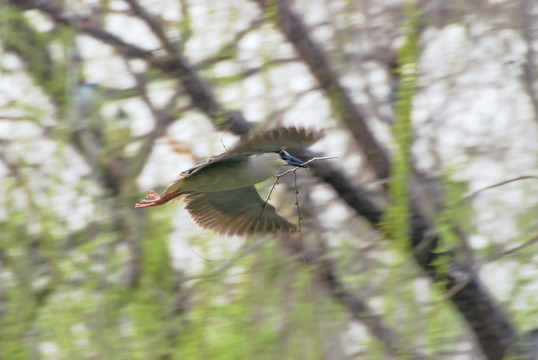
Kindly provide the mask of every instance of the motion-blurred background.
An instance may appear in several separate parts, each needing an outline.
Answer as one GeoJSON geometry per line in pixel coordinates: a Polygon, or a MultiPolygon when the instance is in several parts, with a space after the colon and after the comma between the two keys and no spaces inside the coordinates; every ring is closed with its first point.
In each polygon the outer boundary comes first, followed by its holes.
{"type": "MultiPolygon", "coordinates": [[[[533,0],[464,1],[232,0],[3,0],[0,4],[0,346],[0,359],[465,359],[538,358],[538,4],[533,0]],[[224,237],[198,227],[179,203],[148,209],[132,208],[149,188],[161,192],[181,171],[232,146],[239,136],[256,127],[270,128],[295,125],[325,131],[325,137],[309,149],[311,155],[336,157],[282,178],[271,196],[271,203],[292,222],[301,224],[301,232],[287,238],[278,236],[224,237]]],[[[273,180],[258,188],[267,197],[273,180]]]]}

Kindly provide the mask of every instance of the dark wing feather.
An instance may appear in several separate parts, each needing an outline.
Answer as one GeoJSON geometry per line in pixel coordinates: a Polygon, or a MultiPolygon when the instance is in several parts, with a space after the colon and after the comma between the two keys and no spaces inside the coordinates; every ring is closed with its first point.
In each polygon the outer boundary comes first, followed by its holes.
{"type": "Polygon", "coordinates": [[[234,162],[238,160],[238,158],[246,158],[246,156],[239,154],[222,153],[218,155],[209,157],[208,159],[196,165],[191,168],[181,172],[169,188],[170,188],[176,183],[186,177],[188,177],[196,173],[205,168],[212,166],[226,166],[226,162],[229,161],[234,162]]]}
{"type": "Polygon", "coordinates": [[[206,193],[195,193],[186,195],[185,200],[187,209],[197,224],[204,228],[210,229],[222,234],[235,235],[233,234],[242,235],[260,233],[275,233],[279,230],[288,231],[294,230],[295,226],[282,217],[276,212],[274,207],[267,203],[264,207],[264,202],[257,192],[255,188],[252,186],[234,190],[206,193]]]}
{"type": "Polygon", "coordinates": [[[237,145],[227,153],[230,154],[249,154],[269,152],[290,148],[299,148],[308,146],[320,139],[323,135],[323,132],[319,131],[310,130],[303,128],[289,127],[291,128],[278,128],[270,130],[254,130],[243,136],[237,145]]]}

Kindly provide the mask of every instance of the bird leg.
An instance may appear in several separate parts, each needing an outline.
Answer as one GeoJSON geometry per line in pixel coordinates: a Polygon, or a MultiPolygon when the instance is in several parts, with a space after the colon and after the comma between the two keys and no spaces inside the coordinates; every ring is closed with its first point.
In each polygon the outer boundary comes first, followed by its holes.
{"type": "Polygon", "coordinates": [[[141,199],[140,202],[135,204],[135,208],[141,208],[152,207],[160,205],[162,203],[161,201],[162,199],[160,195],[153,190],[149,190],[146,194],[146,199],[141,199]]]}

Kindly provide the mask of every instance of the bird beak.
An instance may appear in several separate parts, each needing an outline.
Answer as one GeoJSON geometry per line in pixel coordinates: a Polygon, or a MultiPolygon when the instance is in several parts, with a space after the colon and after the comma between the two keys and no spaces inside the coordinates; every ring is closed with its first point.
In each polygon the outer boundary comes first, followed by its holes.
{"type": "Polygon", "coordinates": [[[284,160],[289,164],[287,165],[293,166],[307,168],[309,164],[305,164],[305,162],[299,159],[288,154],[286,154],[281,158],[284,160]]]}

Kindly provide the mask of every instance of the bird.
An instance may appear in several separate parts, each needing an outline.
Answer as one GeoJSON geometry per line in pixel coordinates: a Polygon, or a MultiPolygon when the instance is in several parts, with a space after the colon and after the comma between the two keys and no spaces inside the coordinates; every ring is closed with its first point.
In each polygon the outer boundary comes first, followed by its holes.
{"type": "Polygon", "coordinates": [[[277,213],[274,207],[261,198],[254,185],[264,181],[275,175],[281,166],[308,167],[305,162],[289,154],[285,149],[305,147],[315,142],[323,135],[321,131],[315,131],[294,127],[282,127],[269,130],[256,129],[241,137],[238,143],[231,149],[219,155],[213,156],[189,169],[182,172],[161,195],[153,190],[148,191],[145,198],[135,205],[135,208],[145,208],[158,206],[183,199],[187,210],[198,225],[224,235],[249,235],[263,233],[291,232],[295,230],[296,226],[277,213]]]}

